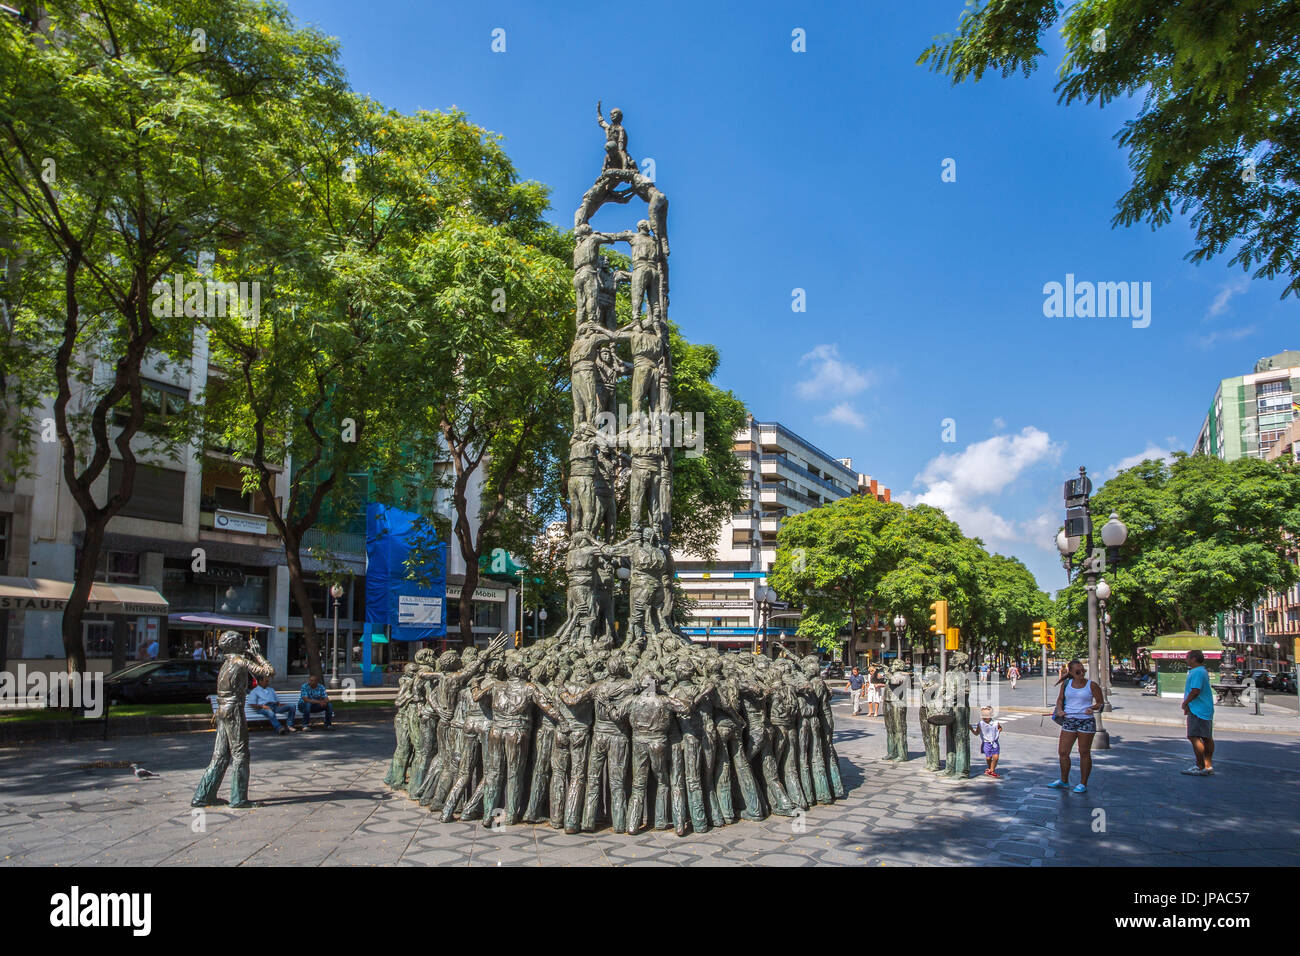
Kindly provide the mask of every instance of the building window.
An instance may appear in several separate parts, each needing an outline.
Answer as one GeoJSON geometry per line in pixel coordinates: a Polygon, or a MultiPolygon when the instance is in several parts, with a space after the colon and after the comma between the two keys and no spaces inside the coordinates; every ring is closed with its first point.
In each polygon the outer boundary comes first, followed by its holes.
{"type": "Polygon", "coordinates": [[[1291,390],[1290,379],[1279,379],[1272,381],[1257,383],[1257,395],[1260,397],[1285,393],[1289,393],[1291,390]]]}
{"type": "Polygon", "coordinates": [[[753,543],[752,536],[752,531],[749,529],[733,529],[732,536],[732,547],[751,547],[753,543]]]}
{"type": "MultiPolygon", "coordinates": [[[[104,583],[139,584],[140,579],[139,562],[139,555],[135,553],[109,550],[101,550],[97,562],[93,580],[104,583]]],[[[80,567],[83,557],[83,551],[79,548],[76,553],[76,565],[80,567]]]]}
{"type": "Polygon", "coordinates": [[[501,612],[503,605],[498,603],[480,602],[474,602],[474,625],[477,627],[500,628],[502,616],[501,612]]]}
{"type": "Polygon", "coordinates": [[[113,654],[114,625],[112,621],[105,618],[94,620],[83,620],[83,631],[85,642],[86,654],[88,658],[111,658],[113,654]]]}
{"type": "MultiPolygon", "coordinates": [[[[135,517],[178,524],[183,523],[184,509],[185,472],[136,463],[132,495],[118,514],[123,517],[135,517]]],[[[115,458],[110,464],[109,481],[109,495],[116,494],[122,483],[123,463],[115,458]]]]}
{"type": "MultiPolygon", "coordinates": [[[[189,394],[187,389],[168,383],[152,380],[142,379],[142,400],[145,416],[143,425],[150,430],[156,431],[170,419],[184,414],[188,403],[189,394]]],[[[130,399],[128,397],[114,409],[114,423],[120,427],[125,426],[130,414],[130,399]]]]}

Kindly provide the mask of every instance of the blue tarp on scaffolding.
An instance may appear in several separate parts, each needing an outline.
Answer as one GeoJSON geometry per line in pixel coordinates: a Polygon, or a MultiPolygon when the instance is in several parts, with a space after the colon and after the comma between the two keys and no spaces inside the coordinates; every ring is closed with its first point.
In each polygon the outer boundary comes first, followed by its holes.
{"type": "Polygon", "coordinates": [[[400,641],[415,641],[441,638],[446,635],[446,543],[438,541],[436,530],[417,514],[378,503],[370,503],[366,510],[367,563],[366,578],[366,622],[371,625],[389,625],[389,638],[400,641]]]}

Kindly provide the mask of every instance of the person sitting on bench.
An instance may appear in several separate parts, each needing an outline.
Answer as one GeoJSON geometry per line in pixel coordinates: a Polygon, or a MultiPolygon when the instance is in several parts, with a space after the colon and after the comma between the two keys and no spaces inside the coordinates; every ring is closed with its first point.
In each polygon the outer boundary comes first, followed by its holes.
{"type": "Polygon", "coordinates": [[[305,728],[310,730],[310,718],[312,713],[324,711],[325,729],[332,730],[333,709],[325,687],[316,675],[309,675],[307,683],[302,684],[298,706],[299,711],[303,718],[305,728]]]}
{"type": "Polygon", "coordinates": [[[248,705],[258,712],[266,716],[274,730],[281,735],[289,732],[281,723],[278,718],[281,714],[285,715],[290,728],[296,732],[303,728],[295,725],[294,709],[289,705],[280,702],[274,689],[267,684],[260,683],[248,693],[246,700],[248,705]]]}

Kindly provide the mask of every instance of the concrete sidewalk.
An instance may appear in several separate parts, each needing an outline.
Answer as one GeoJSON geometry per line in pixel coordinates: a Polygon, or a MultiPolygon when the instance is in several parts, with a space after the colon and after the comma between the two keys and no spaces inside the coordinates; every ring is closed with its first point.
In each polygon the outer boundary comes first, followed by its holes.
{"type": "MultiPolygon", "coordinates": [[[[1300,718],[1297,714],[1296,698],[1288,695],[1271,695],[1261,704],[1260,713],[1256,715],[1253,707],[1234,707],[1216,705],[1214,723],[1215,729],[1265,733],[1300,735],[1300,718]]],[[[1185,727],[1180,699],[1144,695],[1138,687],[1112,687],[1111,700],[1113,710],[1104,714],[1104,722],[1137,723],[1161,726],[1185,727]]],[[[1013,693],[1006,681],[983,686],[973,683],[972,707],[992,703],[1001,711],[1043,713],[1050,711],[1051,705],[1043,708],[1041,679],[1021,680],[1013,693]]],[[[1049,698],[1054,704],[1056,688],[1049,682],[1049,698]]]]}

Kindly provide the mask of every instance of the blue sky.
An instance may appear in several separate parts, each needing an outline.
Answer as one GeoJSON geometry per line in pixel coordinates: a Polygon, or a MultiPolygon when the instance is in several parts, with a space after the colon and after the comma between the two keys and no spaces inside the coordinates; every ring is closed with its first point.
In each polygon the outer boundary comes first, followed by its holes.
{"type": "MultiPolygon", "coordinates": [[[[1059,106],[1053,89],[1061,44],[1051,38],[1044,67],[1030,79],[992,77],[959,87],[913,63],[933,36],[954,29],[963,0],[914,0],[906,4],[684,3],[598,7],[560,0],[543,4],[288,0],[293,13],[339,39],[354,87],[399,110],[462,108],[474,122],[500,133],[521,175],[552,186],[553,219],[564,227],[601,166],[603,136],[595,122],[596,99],[623,109],[633,156],[654,159],[658,183],[669,197],[674,319],[692,341],[714,343],[723,354],[718,383],[737,392],[759,419],[777,419],[889,486],[897,496],[939,504],[992,549],[1021,557],[1049,591],[1065,583],[1051,542],[1061,517],[1060,484],[1082,464],[1102,479],[1118,464],[1192,445],[1219,378],[1250,372],[1256,359],[1299,344],[1295,301],[1280,302],[1280,283],[1253,281],[1223,258],[1198,267],[1184,261],[1192,237],[1185,219],[1154,232],[1145,226],[1111,230],[1115,204],[1131,179],[1126,156],[1112,139],[1134,106],[1059,106]],[[1135,329],[1128,318],[1045,318],[1043,285],[1076,280],[1151,283],[1151,325],[1135,329]],[[806,313],[790,309],[795,288],[806,291],[806,313]],[[795,28],[805,31],[806,53],[790,49],[795,28]],[[956,182],[942,182],[942,163],[955,159],[956,182]],[[496,28],[505,29],[505,53],[490,49],[496,28]],[[953,419],[956,441],[944,442],[944,419],[953,419]]],[[[595,218],[597,228],[624,228],[618,207],[595,218]]]]}

